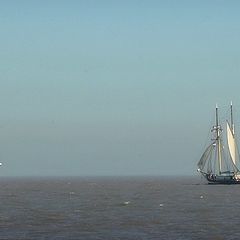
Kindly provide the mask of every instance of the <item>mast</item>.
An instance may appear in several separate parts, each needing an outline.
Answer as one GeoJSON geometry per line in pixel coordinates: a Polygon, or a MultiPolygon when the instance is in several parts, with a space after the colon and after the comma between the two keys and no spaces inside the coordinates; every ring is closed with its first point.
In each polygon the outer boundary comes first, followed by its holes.
{"type": "Polygon", "coordinates": [[[233,116],[233,105],[231,100],[230,110],[231,110],[230,114],[231,112],[230,127],[228,123],[227,124],[227,134],[228,146],[231,158],[233,162],[235,169],[237,169],[236,164],[237,148],[235,138],[234,134],[235,135],[234,131],[235,131],[234,127],[233,116]]]}
{"type": "Polygon", "coordinates": [[[233,116],[233,105],[231,100],[230,110],[231,112],[231,129],[234,136],[234,129],[233,116]]]}
{"type": "Polygon", "coordinates": [[[219,165],[219,174],[221,174],[222,166],[222,159],[221,152],[220,133],[220,129],[218,117],[218,107],[216,103],[216,131],[217,135],[216,139],[217,151],[217,158],[219,165]]]}
{"type": "Polygon", "coordinates": [[[218,127],[218,105],[216,103],[216,127],[218,127]]]}

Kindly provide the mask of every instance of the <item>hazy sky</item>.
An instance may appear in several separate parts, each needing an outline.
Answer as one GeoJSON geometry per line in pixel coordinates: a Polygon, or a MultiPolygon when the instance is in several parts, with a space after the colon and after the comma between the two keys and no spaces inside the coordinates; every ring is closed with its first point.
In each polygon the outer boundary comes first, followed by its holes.
{"type": "Polygon", "coordinates": [[[240,124],[240,1],[215,0],[199,1],[140,1],[89,0],[83,1],[31,1],[5,0],[0,2],[0,160],[4,164],[0,171],[2,176],[28,175],[150,175],[195,174],[197,162],[203,150],[216,102],[223,108],[221,113],[224,119],[227,106],[232,99],[235,104],[236,110],[236,125],[240,124]]]}

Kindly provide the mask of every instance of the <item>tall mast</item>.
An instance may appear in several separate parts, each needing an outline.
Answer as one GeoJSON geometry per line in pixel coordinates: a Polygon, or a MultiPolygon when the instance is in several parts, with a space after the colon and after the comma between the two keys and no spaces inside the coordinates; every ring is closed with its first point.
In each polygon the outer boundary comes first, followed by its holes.
{"type": "Polygon", "coordinates": [[[222,165],[221,152],[221,148],[220,143],[221,145],[220,138],[220,129],[218,117],[218,107],[216,103],[216,130],[217,136],[216,140],[217,148],[217,157],[219,165],[219,173],[221,173],[222,165]]]}
{"type": "Polygon", "coordinates": [[[231,109],[231,127],[233,135],[234,135],[234,129],[233,116],[233,105],[231,100],[230,111],[231,109]]]}

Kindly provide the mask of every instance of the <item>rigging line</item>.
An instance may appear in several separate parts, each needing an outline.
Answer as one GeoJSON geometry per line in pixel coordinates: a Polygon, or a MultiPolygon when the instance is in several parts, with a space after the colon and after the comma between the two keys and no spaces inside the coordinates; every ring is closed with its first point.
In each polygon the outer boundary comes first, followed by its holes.
{"type": "MultiPolygon", "coordinates": [[[[234,163],[232,158],[231,155],[229,147],[228,150],[228,156],[229,162],[228,160],[229,166],[232,166],[234,172],[239,171],[236,163],[234,163]]],[[[237,157],[238,155],[238,159],[239,159],[239,155],[238,148],[236,142],[235,143],[235,152],[237,157]]],[[[226,152],[225,154],[227,154],[226,152]]],[[[234,139],[235,141],[235,138],[234,139]]]]}
{"type": "MultiPolygon", "coordinates": [[[[205,151],[200,160],[198,164],[198,166],[202,171],[205,167],[206,163],[209,165],[209,156],[211,153],[213,146],[211,145],[213,144],[209,145],[207,149],[205,151]]],[[[210,167],[208,166],[207,166],[208,169],[210,167]]]]}
{"type": "Polygon", "coordinates": [[[216,174],[218,167],[218,163],[217,159],[218,161],[217,156],[217,152],[218,150],[216,145],[214,150],[215,154],[214,152],[214,156],[213,167],[214,165],[213,169],[216,174]]]}
{"type": "MultiPolygon", "coordinates": [[[[238,135],[235,133],[239,131],[236,130],[237,128],[238,123],[237,125],[235,120],[234,123],[234,135],[232,132],[235,146],[235,154],[237,161],[235,163],[232,161],[232,157],[230,162],[232,163],[234,171],[240,172],[239,171],[238,167],[239,165],[239,153],[238,142],[236,136],[238,135]]],[[[236,116],[236,106],[234,103],[234,116],[236,116]]],[[[230,115],[231,111],[232,110],[228,108],[228,116],[230,115]]],[[[229,151],[229,152],[231,156],[230,150],[228,147],[229,151]]],[[[234,117],[234,119],[239,119],[235,117],[234,117]]],[[[228,124],[230,123],[227,120],[228,124]]]]}
{"type": "MultiPolygon", "coordinates": [[[[235,139],[235,150],[237,158],[238,161],[236,161],[236,166],[238,165],[239,167],[240,162],[240,158],[239,147],[238,148],[239,142],[237,138],[236,138],[238,130],[237,131],[238,127],[237,129],[237,124],[233,125],[235,126],[234,141],[235,139]],[[238,162],[238,164],[237,163],[238,162]]],[[[238,167],[237,167],[238,171],[239,171],[238,167]]]]}
{"type": "MultiPolygon", "coordinates": [[[[240,163],[240,154],[239,154],[239,148],[238,148],[238,144],[237,143],[235,145],[236,146],[235,152],[236,151],[237,159],[238,161],[236,162],[236,167],[238,172],[239,171],[239,168],[238,167],[240,163]],[[238,162],[238,164],[237,163],[238,162]],[[238,166],[237,166],[238,165],[238,166]]],[[[236,141],[236,139],[235,140],[236,141]]]]}
{"type": "Polygon", "coordinates": [[[221,153],[222,157],[222,161],[224,164],[226,168],[226,170],[230,171],[230,165],[233,165],[230,163],[234,163],[232,161],[227,154],[225,150],[224,152],[224,146],[222,143],[221,153]]]}
{"type": "MultiPolygon", "coordinates": [[[[214,127],[215,117],[215,113],[214,115],[213,113],[212,118],[209,124],[208,129],[209,129],[207,135],[207,137],[206,138],[203,146],[201,152],[204,152],[207,147],[209,144],[209,139],[211,139],[210,136],[212,134],[212,130],[211,132],[213,125],[214,127]]],[[[199,161],[199,160],[200,159],[196,160],[199,161]]]]}
{"type": "Polygon", "coordinates": [[[213,147],[210,148],[212,149],[210,149],[206,159],[207,163],[207,172],[211,172],[212,166],[212,160],[211,162],[212,158],[213,147]]]}
{"type": "Polygon", "coordinates": [[[210,156],[211,168],[212,170],[213,168],[214,170],[212,161],[213,155],[214,150],[213,152],[214,149],[212,148],[210,156]]]}
{"type": "Polygon", "coordinates": [[[224,120],[229,119],[230,113],[231,112],[229,108],[228,108],[224,115],[224,118],[221,120],[226,121],[224,120]]]}
{"type": "Polygon", "coordinates": [[[229,169],[230,171],[230,165],[232,161],[229,157],[229,154],[228,156],[227,151],[225,151],[224,143],[222,139],[221,140],[221,147],[222,145],[221,151],[222,159],[228,171],[229,169]]]}

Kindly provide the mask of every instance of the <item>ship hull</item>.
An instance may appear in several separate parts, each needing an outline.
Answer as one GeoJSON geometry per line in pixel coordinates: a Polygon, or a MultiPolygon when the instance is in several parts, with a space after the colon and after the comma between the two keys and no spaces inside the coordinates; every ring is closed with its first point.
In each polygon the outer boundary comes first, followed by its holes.
{"type": "Polygon", "coordinates": [[[223,186],[223,184],[227,185],[234,184],[240,184],[240,181],[239,180],[235,180],[233,179],[231,180],[223,180],[219,181],[215,180],[216,181],[211,181],[207,180],[208,182],[208,184],[216,184],[214,185],[218,184],[222,184],[223,186]]]}
{"type": "Polygon", "coordinates": [[[220,182],[217,181],[213,182],[208,182],[209,185],[229,185],[236,184],[240,184],[240,182],[238,181],[229,181],[221,182],[223,181],[220,182]]]}
{"type": "Polygon", "coordinates": [[[236,175],[217,175],[207,174],[204,176],[208,182],[208,184],[228,184],[226,185],[235,184],[240,184],[240,179],[235,176],[236,175]]]}

